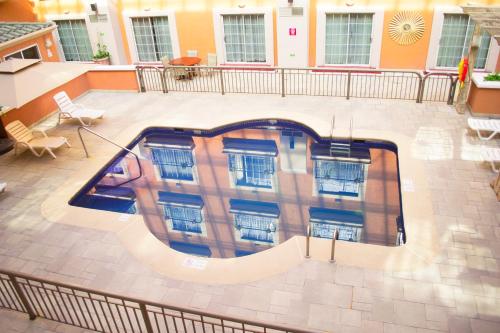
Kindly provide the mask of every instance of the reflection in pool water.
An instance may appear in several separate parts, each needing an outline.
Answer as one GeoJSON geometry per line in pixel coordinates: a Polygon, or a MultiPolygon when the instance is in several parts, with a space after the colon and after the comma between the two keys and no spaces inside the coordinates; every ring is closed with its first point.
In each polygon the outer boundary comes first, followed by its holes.
{"type": "Polygon", "coordinates": [[[129,214],[141,214],[151,232],[160,240],[175,250],[199,256],[224,258],[247,255],[264,250],[283,242],[296,235],[304,235],[309,224],[314,237],[331,238],[334,230],[338,229],[341,240],[391,246],[401,245],[404,233],[401,209],[398,171],[397,150],[392,143],[356,140],[349,145],[331,145],[330,140],[320,138],[310,130],[291,122],[274,121],[272,127],[265,121],[211,131],[156,129],[147,130],[129,146],[139,157],[144,176],[124,184],[124,179],[132,179],[140,173],[137,163],[133,157],[122,152],[112,161],[71,200],[72,205],[129,214]]]}

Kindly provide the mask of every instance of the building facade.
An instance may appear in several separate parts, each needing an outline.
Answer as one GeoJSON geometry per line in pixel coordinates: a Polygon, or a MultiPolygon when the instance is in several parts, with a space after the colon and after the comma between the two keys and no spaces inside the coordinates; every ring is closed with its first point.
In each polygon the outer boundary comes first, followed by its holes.
{"type": "MultiPolygon", "coordinates": [[[[69,61],[91,61],[99,43],[107,45],[113,64],[158,63],[163,57],[172,58],[188,55],[198,55],[206,65],[210,54],[218,65],[233,65],[300,67],[338,67],[435,70],[455,70],[459,61],[467,52],[475,25],[461,10],[460,5],[467,5],[466,1],[437,1],[426,2],[379,0],[355,1],[297,0],[196,0],[186,1],[164,0],[47,0],[35,2],[32,10],[38,21],[55,21],[58,27],[54,34],[60,58],[69,61]],[[397,34],[410,35],[410,40],[397,40],[397,34]]],[[[494,71],[500,69],[498,43],[487,34],[483,32],[476,66],[477,70],[494,71]]],[[[19,11],[20,1],[9,0],[0,5],[1,18],[11,10],[14,17],[19,11]]],[[[488,0],[481,3],[489,5],[500,4],[499,0],[488,0]]],[[[26,12],[19,19],[30,17],[26,12]]]]}

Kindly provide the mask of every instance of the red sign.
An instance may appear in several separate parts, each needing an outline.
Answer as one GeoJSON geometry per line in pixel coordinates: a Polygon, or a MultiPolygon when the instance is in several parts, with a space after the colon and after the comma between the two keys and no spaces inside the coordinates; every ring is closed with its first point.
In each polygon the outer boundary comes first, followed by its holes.
{"type": "Polygon", "coordinates": [[[289,35],[292,36],[296,36],[296,28],[289,28],[289,35]]]}

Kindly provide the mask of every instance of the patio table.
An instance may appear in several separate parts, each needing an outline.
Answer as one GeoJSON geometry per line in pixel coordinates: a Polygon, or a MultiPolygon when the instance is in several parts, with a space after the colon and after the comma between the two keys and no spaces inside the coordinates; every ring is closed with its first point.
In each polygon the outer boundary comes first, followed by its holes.
{"type": "MultiPolygon", "coordinates": [[[[197,65],[201,62],[201,58],[195,57],[182,57],[178,58],[172,59],[169,62],[170,65],[175,66],[193,66],[197,65]]],[[[192,77],[196,75],[196,71],[193,69],[186,69],[187,73],[187,79],[192,79],[192,77]]]]}

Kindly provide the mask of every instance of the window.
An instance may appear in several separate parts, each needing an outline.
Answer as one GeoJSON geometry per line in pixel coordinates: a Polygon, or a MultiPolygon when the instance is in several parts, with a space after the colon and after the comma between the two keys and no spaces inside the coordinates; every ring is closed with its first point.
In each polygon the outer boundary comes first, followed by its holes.
{"type": "Polygon", "coordinates": [[[275,168],[275,160],[278,153],[277,146],[274,140],[243,139],[237,138],[231,138],[225,137],[223,141],[224,148],[223,152],[228,154],[228,166],[233,183],[238,186],[244,186],[266,188],[273,188],[275,168]]]}
{"type": "Polygon", "coordinates": [[[230,212],[234,214],[234,225],[241,240],[262,242],[269,243],[274,243],[276,240],[276,232],[278,220],[280,212],[277,204],[269,202],[253,201],[237,199],[230,199],[230,212]]]}
{"type": "Polygon", "coordinates": [[[169,224],[170,229],[175,231],[195,233],[198,234],[202,234],[203,232],[202,222],[204,221],[202,212],[203,202],[201,196],[188,194],[159,191],[159,197],[158,204],[162,205],[165,219],[169,224]]]}
{"type": "Polygon", "coordinates": [[[193,168],[194,164],[192,150],[182,149],[162,148],[156,147],[151,149],[153,164],[158,168],[160,176],[163,179],[185,180],[192,181],[194,180],[193,173],[193,168]]]}
{"type": "Polygon", "coordinates": [[[325,64],[356,64],[367,65],[370,63],[372,26],[373,13],[338,13],[326,15],[325,52],[325,64]]]}
{"type": "Polygon", "coordinates": [[[335,194],[347,196],[359,196],[360,192],[360,186],[364,181],[365,165],[360,163],[356,163],[336,161],[331,161],[317,160],[315,163],[314,173],[319,194],[320,193],[335,194]]]}
{"type": "Polygon", "coordinates": [[[93,53],[84,19],[76,19],[74,20],[56,20],[58,34],[64,55],[66,61],[92,61],[93,57],[93,53]]]}
{"type": "Polygon", "coordinates": [[[160,61],[164,57],[173,58],[173,51],[171,35],[168,16],[156,16],[152,17],[132,17],[131,19],[136,48],[137,52],[138,60],[144,62],[149,62],[160,61]]]}
{"type": "Polygon", "coordinates": [[[272,182],[274,171],[274,160],[272,157],[264,156],[230,154],[228,155],[229,165],[229,169],[235,177],[236,185],[243,186],[252,186],[268,188],[272,188],[272,182]]]}
{"type": "Polygon", "coordinates": [[[327,238],[331,239],[333,235],[334,230],[338,230],[339,234],[339,239],[342,240],[358,242],[361,240],[361,236],[364,225],[364,219],[363,214],[359,211],[354,211],[334,209],[316,207],[312,207],[309,209],[311,228],[311,233],[313,237],[327,238]]]}
{"type": "MultiPolygon", "coordinates": [[[[473,22],[467,14],[444,14],[444,16],[437,60],[437,67],[457,67],[462,57],[467,56],[469,47],[471,42],[475,26],[473,22]]],[[[481,34],[480,45],[477,56],[475,68],[485,68],[491,37],[487,32],[483,31],[481,34]]]]}
{"type": "Polygon", "coordinates": [[[174,230],[187,232],[198,233],[202,233],[201,222],[203,221],[201,212],[201,208],[180,207],[170,206],[164,205],[164,213],[165,219],[170,219],[172,222],[174,230]]]}
{"type": "Polygon", "coordinates": [[[224,39],[226,58],[226,62],[238,62],[261,63],[266,63],[266,57],[265,28],[264,14],[250,14],[248,15],[223,15],[224,39]]]}
{"type": "Polygon", "coordinates": [[[259,8],[215,8],[213,12],[214,32],[216,50],[218,63],[267,65],[273,65],[274,63],[273,7],[261,7],[259,8]]]}
{"type": "Polygon", "coordinates": [[[319,6],[317,10],[316,33],[316,62],[317,66],[345,66],[378,67],[380,62],[380,58],[384,25],[384,8],[381,6],[355,6],[351,7],[339,6],[319,6]]]}
{"type": "Polygon", "coordinates": [[[12,59],[10,58],[25,59],[41,59],[40,53],[37,45],[34,45],[16,52],[5,56],[5,60],[12,59]]]}

